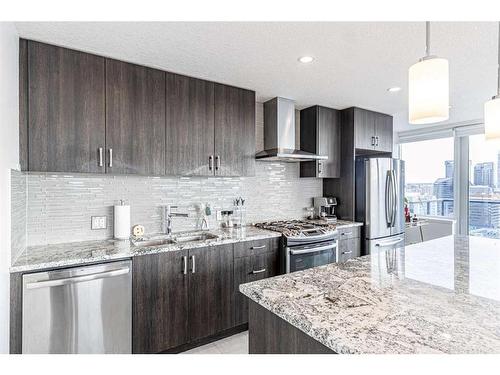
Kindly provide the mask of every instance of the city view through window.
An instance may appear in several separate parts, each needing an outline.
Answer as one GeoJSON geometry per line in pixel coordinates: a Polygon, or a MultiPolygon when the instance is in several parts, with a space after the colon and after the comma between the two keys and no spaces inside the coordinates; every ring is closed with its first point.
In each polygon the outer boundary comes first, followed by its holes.
{"type": "MultiPolygon", "coordinates": [[[[406,161],[405,188],[405,199],[412,215],[423,216],[434,216],[453,217],[454,188],[453,184],[454,162],[454,141],[451,137],[447,138],[402,144],[402,159],[406,161]]],[[[493,238],[500,238],[500,142],[486,142],[483,134],[469,136],[469,234],[493,238]]]]}

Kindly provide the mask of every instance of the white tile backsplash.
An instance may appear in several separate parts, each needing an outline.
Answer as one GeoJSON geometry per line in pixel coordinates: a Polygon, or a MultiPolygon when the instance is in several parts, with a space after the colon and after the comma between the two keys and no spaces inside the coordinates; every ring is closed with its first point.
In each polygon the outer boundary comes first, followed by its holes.
{"type": "Polygon", "coordinates": [[[189,213],[189,218],[173,218],[174,231],[189,230],[194,229],[197,217],[195,207],[197,203],[210,203],[214,214],[208,219],[212,228],[216,226],[215,209],[231,209],[233,200],[240,196],[246,199],[247,223],[264,220],[303,217],[305,213],[304,209],[311,206],[313,197],[322,194],[322,184],[320,179],[299,179],[299,164],[268,162],[256,162],[256,173],[254,177],[209,178],[193,177],[149,177],[97,175],[33,174],[26,175],[27,185],[27,246],[64,242],[105,239],[113,237],[113,205],[124,199],[131,207],[131,225],[140,224],[144,225],[147,233],[155,233],[161,230],[162,206],[171,204],[179,206],[178,211],[189,213]],[[107,216],[108,228],[103,230],[91,230],[91,216],[107,216]]]}

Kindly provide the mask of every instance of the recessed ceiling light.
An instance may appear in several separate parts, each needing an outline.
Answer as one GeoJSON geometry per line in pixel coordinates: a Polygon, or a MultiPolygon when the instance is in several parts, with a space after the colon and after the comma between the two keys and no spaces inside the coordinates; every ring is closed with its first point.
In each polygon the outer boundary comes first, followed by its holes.
{"type": "Polygon", "coordinates": [[[313,57],[309,56],[303,56],[298,59],[301,63],[309,63],[313,61],[314,59],[313,57]]]}
{"type": "Polygon", "coordinates": [[[390,87],[392,88],[388,88],[387,91],[390,92],[398,92],[402,89],[399,87],[390,87]]]}

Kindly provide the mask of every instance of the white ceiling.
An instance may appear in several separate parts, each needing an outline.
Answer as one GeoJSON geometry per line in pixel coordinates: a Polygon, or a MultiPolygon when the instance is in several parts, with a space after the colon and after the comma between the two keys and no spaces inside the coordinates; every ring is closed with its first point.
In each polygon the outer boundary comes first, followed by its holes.
{"type": "MultiPolygon", "coordinates": [[[[121,22],[89,23],[20,22],[15,24],[21,37],[47,42],[171,71],[255,90],[260,102],[278,95],[294,99],[299,108],[316,104],[342,109],[353,105],[395,115],[395,129],[402,130],[413,128],[407,124],[407,68],[424,55],[424,23],[359,22],[303,23],[296,22],[252,23],[121,22]],[[315,62],[305,65],[296,60],[303,55],[314,56],[315,62]],[[391,94],[385,90],[393,86],[403,87],[399,93],[391,94]]],[[[450,123],[482,118],[483,103],[496,93],[497,42],[498,28],[496,23],[449,22],[431,23],[431,53],[450,60],[450,123]]]]}

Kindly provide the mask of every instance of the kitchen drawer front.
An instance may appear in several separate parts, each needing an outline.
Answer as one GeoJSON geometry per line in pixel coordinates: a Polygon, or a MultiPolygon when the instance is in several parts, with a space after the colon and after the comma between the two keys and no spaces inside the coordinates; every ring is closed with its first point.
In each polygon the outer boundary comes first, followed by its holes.
{"type": "Polygon", "coordinates": [[[242,284],[255,281],[260,280],[277,275],[278,258],[278,254],[273,252],[269,252],[267,253],[238,258],[234,260],[235,264],[234,269],[234,299],[235,303],[234,314],[234,325],[237,326],[248,322],[248,298],[239,291],[239,286],[242,284]]]}
{"type": "Polygon", "coordinates": [[[262,254],[273,251],[273,247],[274,242],[269,239],[263,239],[257,240],[236,243],[234,246],[234,257],[237,258],[254,255],[262,254]]]}
{"type": "Polygon", "coordinates": [[[343,227],[338,229],[339,233],[339,240],[355,238],[359,238],[360,236],[360,227],[358,226],[354,226],[350,227],[343,227]]]}
{"type": "Polygon", "coordinates": [[[340,263],[346,262],[347,260],[355,258],[360,256],[361,249],[360,244],[360,238],[351,238],[339,240],[339,254],[338,259],[340,263]]]}

